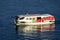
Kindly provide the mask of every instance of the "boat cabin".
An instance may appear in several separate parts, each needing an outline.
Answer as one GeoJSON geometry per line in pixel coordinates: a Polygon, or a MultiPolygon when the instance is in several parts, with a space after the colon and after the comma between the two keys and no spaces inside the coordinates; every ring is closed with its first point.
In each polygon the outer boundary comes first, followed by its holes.
{"type": "Polygon", "coordinates": [[[54,22],[55,20],[54,16],[53,16],[49,14],[31,14],[33,15],[27,14],[29,15],[21,15],[15,16],[15,23],[35,23],[48,22],[54,22]]]}

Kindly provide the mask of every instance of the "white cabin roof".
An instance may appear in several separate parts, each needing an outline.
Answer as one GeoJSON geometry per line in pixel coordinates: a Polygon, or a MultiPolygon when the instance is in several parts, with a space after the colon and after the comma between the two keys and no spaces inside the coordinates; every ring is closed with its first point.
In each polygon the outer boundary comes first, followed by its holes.
{"type": "Polygon", "coordinates": [[[43,16],[44,17],[49,16],[53,16],[49,14],[27,14],[25,15],[18,15],[18,17],[39,17],[43,16]]]}

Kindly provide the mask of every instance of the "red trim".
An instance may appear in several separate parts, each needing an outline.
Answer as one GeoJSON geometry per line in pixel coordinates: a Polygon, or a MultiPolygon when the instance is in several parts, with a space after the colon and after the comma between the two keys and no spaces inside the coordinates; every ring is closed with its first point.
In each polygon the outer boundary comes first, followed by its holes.
{"type": "Polygon", "coordinates": [[[54,16],[50,16],[48,17],[44,17],[38,20],[35,21],[37,22],[44,22],[46,20],[54,20],[54,16]]]}
{"type": "Polygon", "coordinates": [[[38,20],[36,21],[38,22],[44,22],[44,19],[40,19],[38,20]]]}

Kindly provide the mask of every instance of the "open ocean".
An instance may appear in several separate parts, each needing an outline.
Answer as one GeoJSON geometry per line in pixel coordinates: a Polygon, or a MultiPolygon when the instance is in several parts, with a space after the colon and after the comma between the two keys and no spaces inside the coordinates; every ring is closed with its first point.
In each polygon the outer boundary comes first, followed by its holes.
{"type": "MultiPolygon", "coordinates": [[[[60,0],[0,0],[0,40],[60,40],[60,0]],[[26,14],[27,13],[32,13],[30,14],[34,13],[33,14],[39,13],[38,14],[42,13],[40,14],[47,14],[45,13],[49,14],[47,13],[54,15],[56,20],[55,22],[56,23],[49,26],[51,27],[52,25],[53,29],[51,29],[47,28],[49,29],[43,28],[42,31],[39,27],[42,25],[32,26],[33,25],[29,26],[19,26],[18,28],[14,28],[16,27],[14,24],[14,16],[22,14],[26,14]],[[44,31],[47,30],[49,31],[44,31]],[[38,28],[37,29],[37,27],[38,27],[38,28]],[[40,32],[40,30],[41,30],[41,31],[40,32]]],[[[45,25],[42,27],[48,26],[50,25],[45,25]]]]}

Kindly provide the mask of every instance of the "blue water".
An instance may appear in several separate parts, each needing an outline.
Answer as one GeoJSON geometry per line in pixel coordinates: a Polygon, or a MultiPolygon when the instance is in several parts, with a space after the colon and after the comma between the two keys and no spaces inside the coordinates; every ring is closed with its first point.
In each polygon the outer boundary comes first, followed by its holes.
{"type": "MultiPolygon", "coordinates": [[[[54,27],[54,29],[47,29],[46,31],[44,29],[42,29],[43,31],[41,31],[40,29],[39,30],[35,29],[35,27],[37,27],[37,26],[19,26],[18,29],[15,28],[16,26],[12,24],[5,25],[5,26],[3,25],[0,27],[0,40],[60,40],[60,25],[59,24],[54,24],[53,28],[54,27]],[[32,27],[34,28],[32,29],[32,27]],[[27,29],[25,29],[26,27],[27,29]],[[49,30],[48,32],[47,30],[49,30]],[[4,27],[3,26],[4,26],[4,27]]],[[[39,27],[40,27],[40,26],[39,27]]]]}
{"type": "Polygon", "coordinates": [[[0,0],[0,40],[23,40],[21,39],[26,40],[60,40],[60,0],[0,0]],[[39,13],[37,14],[42,13],[40,14],[44,13],[48,13],[54,15],[56,20],[55,27],[54,31],[55,30],[56,31],[45,32],[35,31],[31,33],[29,33],[23,32],[23,34],[28,34],[26,35],[22,35],[22,32],[21,31],[19,36],[18,34],[20,33],[16,31],[15,26],[13,20],[14,22],[14,16],[22,14],[26,14],[24,13],[39,13]],[[31,35],[33,36],[28,36],[31,35]],[[35,32],[36,32],[36,33],[35,34],[35,32]],[[25,37],[26,37],[26,38],[25,39],[25,37]]]}

